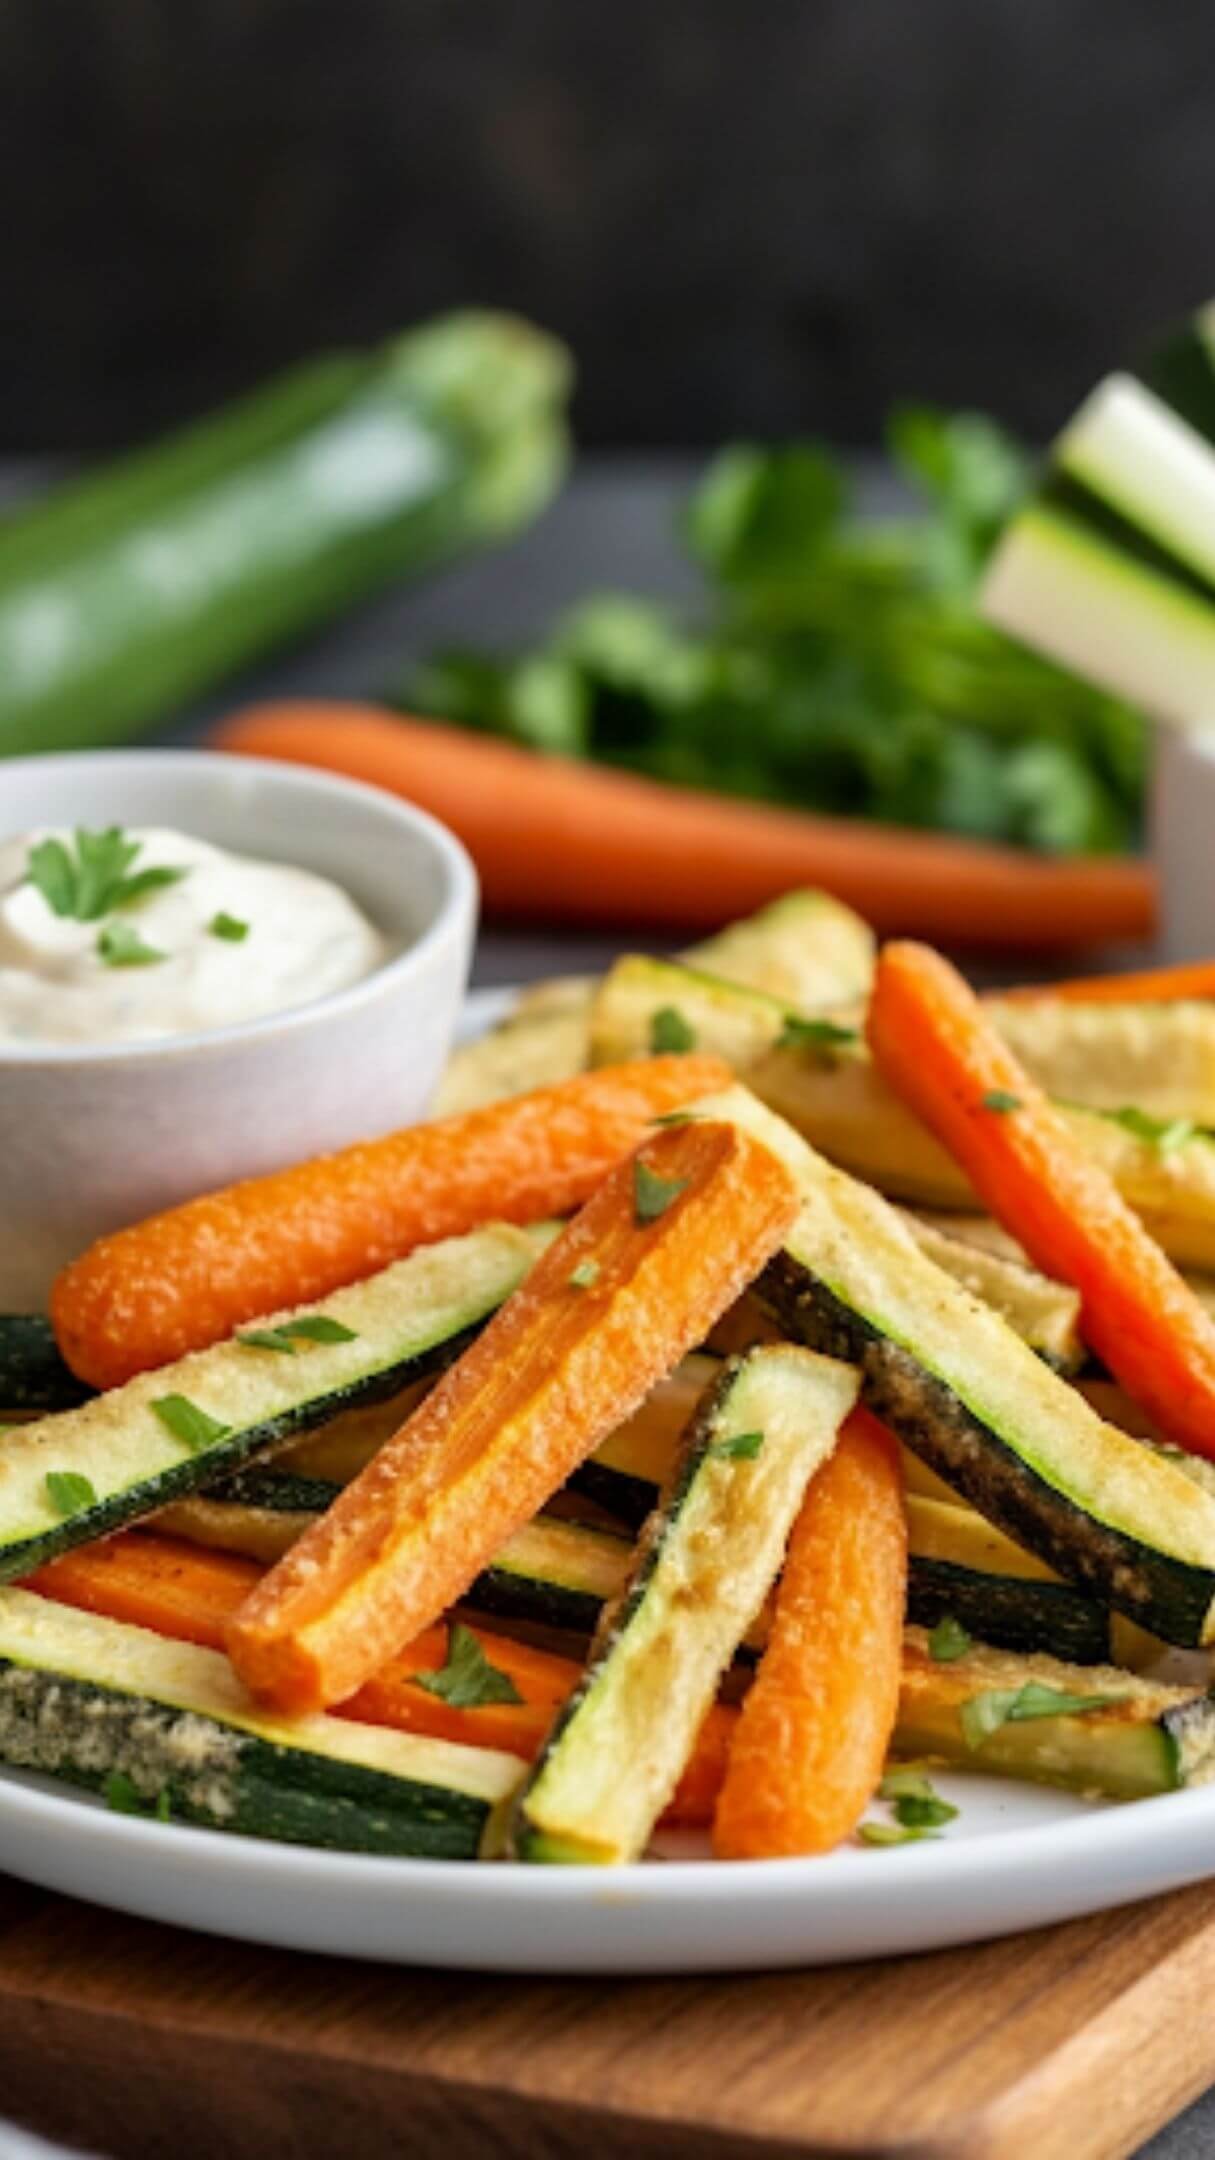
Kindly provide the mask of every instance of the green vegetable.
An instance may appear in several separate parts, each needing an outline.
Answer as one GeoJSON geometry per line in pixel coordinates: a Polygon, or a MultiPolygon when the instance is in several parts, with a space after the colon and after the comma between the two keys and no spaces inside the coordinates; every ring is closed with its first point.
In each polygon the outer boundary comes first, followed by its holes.
{"type": "Polygon", "coordinates": [[[1046,850],[1122,848],[1139,828],[1145,762],[1143,725],[1135,713],[1032,656],[978,619],[974,594],[992,545],[1030,487],[1027,459],[989,420],[916,408],[892,416],[889,444],[905,478],[921,497],[919,513],[875,525],[852,516],[843,469],[814,443],[728,447],[710,465],[684,515],[684,538],[710,589],[697,626],[638,596],[593,595],[555,624],[543,646],[515,657],[453,651],[411,671],[398,687],[401,704],[550,751],[626,766],[665,781],[878,820],[947,829],[1046,850]]]}
{"type": "Polygon", "coordinates": [[[1016,1095],[1005,1090],[995,1089],[987,1092],[982,1099],[982,1108],[997,1114],[1010,1114],[1021,1107],[1021,1099],[1016,1095]]]}
{"type": "Polygon", "coordinates": [[[471,1708],[497,1703],[518,1704],[523,1700],[512,1679],[489,1661],[475,1635],[466,1626],[456,1623],[450,1628],[447,1655],[444,1665],[436,1671],[415,1675],[416,1684],[455,1708],[471,1708]]]}
{"type": "Polygon", "coordinates": [[[790,1013],[785,1019],[776,1043],[778,1049],[816,1048],[853,1044],[859,1041],[859,1032],[855,1027],[843,1026],[826,1019],[804,1017],[790,1013]]]}
{"type": "Polygon", "coordinates": [[[928,1635],[929,1654],[935,1662],[951,1662],[966,1655],[972,1647],[972,1638],[963,1625],[950,1615],[945,1615],[931,1630],[928,1635]]]}
{"type": "Polygon", "coordinates": [[[695,1031],[676,1007],[660,1008],[653,1016],[650,1033],[650,1048],[653,1055],[686,1053],[695,1048],[696,1042],[695,1031]]]}
{"type": "Polygon", "coordinates": [[[247,938],[250,928],[249,923],[236,918],[224,911],[219,911],[212,919],[208,926],[209,934],[221,940],[240,944],[247,938]]]}
{"type": "Polygon", "coordinates": [[[301,1316],[275,1327],[236,1331],[236,1340],[246,1347],[264,1349],[282,1354],[295,1355],[297,1340],[315,1343],[342,1343],[358,1339],[356,1333],[327,1314],[301,1316]]]}
{"type": "Polygon", "coordinates": [[[958,1817],[959,1809],[940,1798],[926,1774],[903,1768],[886,1774],[879,1787],[879,1797],[891,1804],[896,1821],[905,1830],[918,1830],[938,1828],[958,1817]]]}
{"type": "Polygon", "coordinates": [[[1132,1135],[1149,1143],[1161,1154],[1168,1154],[1187,1145],[1192,1139],[1202,1136],[1202,1129],[1192,1120],[1180,1117],[1167,1120],[1157,1118],[1134,1106],[1128,1106],[1105,1114],[1132,1135]]]}
{"type": "Polygon", "coordinates": [[[96,1504],[96,1492],[90,1480],[84,1475],[71,1471],[51,1471],[46,1474],[45,1486],[48,1499],[58,1514],[67,1518],[86,1508],[96,1504]]]}
{"type": "Polygon", "coordinates": [[[75,1407],[93,1392],[72,1373],[62,1359],[49,1321],[40,1315],[0,1315],[0,1416],[10,1411],[42,1413],[75,1407]]]}
{"type": "Polygon", "coordinates": [[[180,881],[189,873],[184,867],[150,866],[133,874],[130,867],[141,852],[142,842],[129,837],[118,826],[95,832],[78,827],[74,836],[75,852],[59,838],[48,837],[31,848],[26,869],[27,881],[35,886],[53,912],[59,916],[89,922],[134,903],[152,891],[180,881]]]}
{"type": "Polygon", "coordinates": [[[150,965],[162,962],[168,957],[164,952],[146,943],[132,926],[120,923],[111,923],[103,927],[97,939],[97,951],[104,963],[112,967],[128,967],[150,965]]]}
{"type": "Polygon", "coordinates": [[[100,470],[0,524],[0,752],[11,754],[120,741],[282,643],[323,623],[389,580],[411,575],[519,528],[547,502],[563,470],[569,361],[561,346],[520,320],[488,313],[461,313],[426,324],[369,351],[344,352],[313,359],[182,433],[100,470]]]}
{"type": "Polygon", "coordinates": [[[637,1222],[643,1225],[658,1219],[673,1203],[687,1186],[687,1179],[666,1179],[651,1169],[639,1158],[634,1165],[634,1205],[637,1222]]]}
{"type": "Polygon", "coordinates": [[[976,1750],[1005,1723],[1083,1714],[1121,1702],[1124,1698],[1118,1695],[1072,1693],[1035,1681],[1029,1681],[1019,1688],[989,1689],[971,1698],[960,1706],[959,1718],[963,1734],[969,1747],[976,1750]]]}
{"type": "Polygon", "coordinates": [[[753,1461],[759,1456],[764,1442],[764,1433],[755,1429],[711,1444],[708,1453],[716,1459],[753,1461]]]}
{"type": "Polygon", "coordinates": [[[858,1826],[856,1835],[861,1842],[876,1847],[890,1847],[921,1841],[932,1836],[932,1831],[924,1827],[866,1821],[858,1826]]]}

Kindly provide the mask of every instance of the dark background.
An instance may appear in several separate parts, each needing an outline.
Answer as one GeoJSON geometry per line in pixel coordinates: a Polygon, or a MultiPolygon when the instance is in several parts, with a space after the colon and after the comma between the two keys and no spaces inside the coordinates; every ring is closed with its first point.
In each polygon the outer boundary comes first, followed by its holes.
{"type": "Polygon", "coordinates": [[[853,444],[876,439],[884,407],[898,394],[983,404],[1037,438],[1047,434],[1110,361],[1215,288],[1215,10],[1204,0],[530,0],[0,0],[0,169],[5,274],[0,289],[0,453],[93,449],[150,432],[324,343],[370,339],[419,315],[471,300],[520,307],[569,337],[580,359],[579,434],[593,445],[702,445],[736,432],[820,431],[853,444]]]}

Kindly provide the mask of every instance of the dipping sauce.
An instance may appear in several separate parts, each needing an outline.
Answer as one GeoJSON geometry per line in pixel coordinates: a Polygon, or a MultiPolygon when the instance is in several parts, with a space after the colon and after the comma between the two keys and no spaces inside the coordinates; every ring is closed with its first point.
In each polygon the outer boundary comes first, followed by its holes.
{"type": "Polygon", "coordinates": [[[0,841],[0,1044],[136,1043],[214,1030],[302,1006],[366,978],[389,956],[390,945],[344,890],[319,875],[288,865],[239,856],[175,830],[114,828],[102,833],[47,830],[0,841]]]}

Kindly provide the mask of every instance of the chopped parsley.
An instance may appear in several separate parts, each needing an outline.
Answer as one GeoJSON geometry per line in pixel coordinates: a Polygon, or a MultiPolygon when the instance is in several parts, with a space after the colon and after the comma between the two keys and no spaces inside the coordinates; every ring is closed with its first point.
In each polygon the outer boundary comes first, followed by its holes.
{"type": "Polygon", "coordinates": [[[160,1421],[173,1436],[183,1442],[193,1452],[198,1453],[228,1436],[233,1428],[217,1420],[183,1395],[174,1393],[153,1401],[150,1406],[160,1421]]]}
{"type": "Polygon", "coordinates": [[[649,1040],[651,1053],[655,1055],[685,1053],[694,1050],[697,1038],[695,1030],[675,1006],[667,1006],[657,1009],[651,1019],[649,1040]]]}
{"type": "Polygon", "coordinates": [[[775,1044],[778,1049],[814,1048],[820,1049],[855,1044],[859,1039],[859,1031],[854,1027],[842,1025],[823,1018],[810,1018],[790,1013],[785,1015],[782,1031],[775,1044]]]}
{"type": "Polygon", "coordinates": [[[96,951],[105,965],[118,968],[145,966],[163,962],[168,957],[163,951],[148,944],[131,925],[114,922],[105,925],[97,936],[96,951]]]}
{"type": "Polygon", "coordinates": [[[315,1343],[341,1343],[356,1340],[358,1333],[325,1314],[300,1316],[277,1327],[237,1330],[236,1339],[245,1347],[261,1349],[288,1355],[296,1355],[297,1340],[315,1343]]]}
{"type": "Polygon", "coordinates": [[[241,943],[248,937],[250,924],[221,910],[214,915],[208,925],[209,935],[226,942],[241,943]]]}
{"type": "Polygon", "coordinates": [[[74,1471],[49,1471],[45,1478],[45,1489],[49,1502],[61,1517],[70,1517],[98,1503],[96,1491],[89,1477],[74,1471]]]}
{"type": "Polygon", "coordinates": [[[134,873],[131,867],[141,851],[142,842],[127,835],[118,826],[99,831],[76,828],[73,845],[51,836],[32,847],[26,864],[26,877],[57,916],[88,922],[134,904],[152,891],[176,883],[188,874],[185,867],[150,866],[134,873]]]}
{"type": "Polygon", "coordinates": [[[592,1258],[575,1265],[568,1278],[569,1286],[579,1289],[589,1289],[598,1281],[601,1271],[600,1263],[592,1258]]]}
{"type": "Polygon", "coordinates": [[[498,1703],[519,1704],[523,1699],[510,1676],[497,1668],[487,1659],[476,1636],[465,1626],[454,1622],[449,1631],[447,1655],[443,1667],[433,1671],[414,1675],[415,1684],[455,1708],[472,1708],[498,1703]]]}
{"type": "Polygon", "coordinates": [[[864,1821],[857,1827],[856,1836],[862,1843],[877,1847],[889,1847],[922,1841],[932,1837],[932,1831],[924,1828],[872,1821],[864,1821]]]}
{"type": "Polygon", "coordinates": [[[1203,1136],[1203,1129],[1192,1120],[1180,1117],[1170,1120],[1159,1119],[1132,1105],[1107,1113],[1111,1120],[1137,1138],[1152,1146],[1163,1156],[1185,1145],[1194,1138],[1203,1136]]]}
{"type": "Polygon", "coordinates": [[[746,1432],[712,1443],[708,1451],[712,1457],[723,1460],[739,1460],[750,1461],[757,1458],[763,1446],[765,1434],[760,1430],[746,1432]]]}
{"type": "Polygon", "coordinates": [[[641,1158],[634,1161],[634,1209],[638,1225],[648,1224],[658,1219],[673,1203],[686,1188],[689,1182],[687,1178],[668,1179],[655,1172],[641,1158]]]}
{"type": "Polygon", "coordinates": [[[171,1822],[171,1794],[168,1788],[162,1788],[153,1804],[146,1805],[133,1781],[127,1773],[113,1770],[106,1779],[102,1789],[106,1807],[115,1812],[149,1817],[163,1823],[171,1822]]]}
{"type": "Polygon", "coordinates": [[[991,1689],[972,1697],[960,1706],[959,1719],[967,1746],[974,1751],[1006,1723],[1087,1713],[1115,1705],[1126,1698],[1118,1695],[1074,1694],[1031,1680],[1018,1689],[991,1689]]]}
{"type": "Polygon", "coordinates": [[[972,1646],[972,1637],[962,1624],[951,1614],[944,1614],[930,1632],[928,1638],[929,1653],[933,1661],[947,1663],[955,1661],[966,1655],[972,1646]]]}
{"type": "Polygon", "coordinates": [[[983,1095],[980,1106],[985,1110],[1002,1115],[1012,1113],[1022,1107],[1021,1098],[1015,1094],[1001,1089],[992,1089],[983,1095]]]}
{"type": "Polygon", "coordinates": [[[887,1773],[879,1788],[879,1796],[891,1805],[896,1822],[904,1829],[935,1829],[957,1818],[959,1809],[938,1795],[926,1774],[908,1768],[887,1773]]]}

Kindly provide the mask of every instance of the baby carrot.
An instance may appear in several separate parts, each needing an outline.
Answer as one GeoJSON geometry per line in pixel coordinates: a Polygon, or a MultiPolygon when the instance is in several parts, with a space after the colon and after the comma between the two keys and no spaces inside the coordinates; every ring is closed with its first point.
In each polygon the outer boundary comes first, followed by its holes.
{"type": "Polygon", "coordinates": [[[1215,1324],[1096,1161],[1080,1153],[1058,1113],[997,1034],[971,990],[947,961],[927,947],[906,943],[886,946],[879,958],[868,1018],[869,1045],[890,1082],[960,1163],[986,1207],[1018,1239],[1041,1270],[1080,1291],[1082,1332],[1087,1342],[1171,1441],[1195,1453],[1215,1458],[1215,1324]]]}
{"type": "Polygon", "coordinates": [[[300,701],[255,707],[226,719],[213,739],[221,749],[326,768],[402,795],[446,822],[466,844],[477,865],[488,907],[516,916],[703,930],[752,911],[798,885],[815,884],[859,909],[876,927],[991,946],[1066,947],[1150,934],[1156,897],[1150,870],[1132,858],[1036,858],[1018,850],[856,821],[798,813],[677,787],[361,705],[300,701]]]}
{"type": "Polygon", "coordinates": [[[790,1539],[766,1650],[731,1740],[726,1775],[714,1815],[713,1846],[720,1859],[754,1859],[823,1853],[851,1834],[878,1786],[897,1713],[901,1678],[907,1539],[898,1448],[891,1435],[866,1410],[852,1411],[834,1452],[811,1482],[790,1539]]]}
{"type": "Polygon", "coordinates": [[[98,1241],[59,1276],[52,1293],[52,1317],[62,1353],[77,1374],[103,1389],[223,1339],[239,1326],[272,1311],[312,1300],[369,1274],[414,1249],[496,1219],[526,1224],[576,1208],[638,1140],[655,1117],[729,1082],[727,1067],[707,1056],[671,1056],[598,1071],[464,1114],[386,1136],[203,1196],[98,1241]]]}
{"type": "Polygon", "coordinates": [[[1215,960],[1150,970],[1091,977],[1071,978],[1052,983],[1014,987],[997,993],[1002,1001],[1032,1002],[1062,1000],[1072,1002],[1130,1004],[1215,1000],[1215,960]]]}

